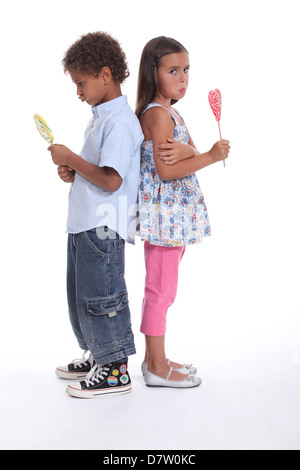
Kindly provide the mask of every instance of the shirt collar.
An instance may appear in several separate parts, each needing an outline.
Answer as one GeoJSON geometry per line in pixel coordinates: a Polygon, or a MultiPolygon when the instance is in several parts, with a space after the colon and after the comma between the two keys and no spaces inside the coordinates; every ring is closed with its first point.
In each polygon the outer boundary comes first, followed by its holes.
{"type": "Polygon", "coordinates": [[[127,97],[126,95],[122,95],[118,97],[105,103],[103,103],[97,106],[92,106],[92,111],[94,116],[103,115],[110,111],[112,109],[121,105],[126,104],[127,104],[127,97]]]}

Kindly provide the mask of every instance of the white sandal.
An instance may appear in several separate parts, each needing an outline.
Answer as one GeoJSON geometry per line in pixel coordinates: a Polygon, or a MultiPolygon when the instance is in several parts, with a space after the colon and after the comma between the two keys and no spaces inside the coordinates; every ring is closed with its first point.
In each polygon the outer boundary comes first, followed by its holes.
{"type": "MultiPolygon", "coordinates": [[[[145,383],[149,387],[157,387],[180,388],[190,388],[198,386],[203,382],[200,377],[189,375],[186,379],[179,381],[169,380],[171,374],[174,369],[172,367],[171,367],[167,376],[165,379],[150,372],[146,369],[144,376],[145,383]]],[[[179,369],[175,369],[177,371],[179,369]]]]}
{"type": "MultiPolygon", "coordinates": [[[[197,369],[190,364],[191,365],[185,364],[184,365],[184,366],[175,370],[183,374],[188,375],[194,375],[197,373],[197,369]]],[[[141,370],[143,374],[144,376],[147,369],[147,362],[144,361],[141,366],[141,370]]],[[[168,365],[170,365],[171,360],[168,360],[168,365]]]]}

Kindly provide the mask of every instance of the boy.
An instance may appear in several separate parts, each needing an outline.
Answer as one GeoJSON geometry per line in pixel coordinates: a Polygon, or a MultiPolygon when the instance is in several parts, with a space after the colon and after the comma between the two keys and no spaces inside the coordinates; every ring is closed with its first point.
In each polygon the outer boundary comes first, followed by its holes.
{"type": "Polygon", "coordinates": [[[67,230],[68,234],[67,290],[70,321],[79,345],[85,352],[82,359],[56,369],[56,373],[60,378],[85,379],[68,385],[67,391],[71,396],[87,398],[109,394],[127,393],[131,391],[131,382],[127,367],[128,356],[136,353],[131,325],[127,291],[124,275],[124,242],[134,243],[136,224],[136,207],[140,165],[140,146],[143,140],[143,135],[137,118],[127,103],[127,97],[121,94],[121,85],[129,75],[125,55],[118,42],[106,33],[98,32],[84,35],[69,48],[63,60],[64,69],[71,77],[76,86],[79,99],[91,105],[93,115],[85,132],[85,139],[82,152],[78,156],[65,146],[56,144],[49,147],[53,161],[58,167],[58,174],[64,182],[73,182],[70,192],[67,230]]]}

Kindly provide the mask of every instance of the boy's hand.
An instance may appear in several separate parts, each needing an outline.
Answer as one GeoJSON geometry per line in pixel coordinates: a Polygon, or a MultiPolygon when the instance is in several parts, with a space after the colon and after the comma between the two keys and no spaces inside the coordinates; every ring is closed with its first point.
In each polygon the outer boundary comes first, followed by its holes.
{"type": "Polygon", "coordinates": [[[230,149],[229,141],[228,140],[222,139],[214,144],[210,151],[208,152],[212,157],[215,161],[215,162],[227,159],[230,149]]]}
{"type": "Polygon", "coordinates": [[[173,165],[177,163],[182,160],[190,158],[195,156],[195,149],[191,145],[182,143],[173,139],[167,139],[168,144],[159,144],[158,147],[159,150],[157,154],[162,161],[167,165],[173,165]]]}
{"type": "Polygon", "coordinates": [[[72,152],[70,149],[63,145],[57,144],[52,144],[48,149],[51,153],[52,159],[54,163],[58,166],[66,166],[71,167],[72,152]]]}
{"type": "Polygon", "coordinates": [[[67,166],[59,166],[57,171],[59,176],[63,181],[67,183],[71,183],[74,181],[75,175],[75,171],[71,168],[67,166]]]}

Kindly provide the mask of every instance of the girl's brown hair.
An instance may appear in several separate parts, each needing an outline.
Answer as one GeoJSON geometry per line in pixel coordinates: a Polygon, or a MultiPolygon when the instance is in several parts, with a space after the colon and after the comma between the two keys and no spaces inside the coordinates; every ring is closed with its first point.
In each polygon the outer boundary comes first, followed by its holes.
{"type": "MultiPolygon", "coordinates": [[[[137,96],[136,114],[139,119],[148,105],[156,96],[158,89],[158,81],[157,70],[159,67],[159,63],[161,58],[166,55],[183,51],[187,51],[183,45],[177,41],[171,38],[163,36],[160,36],[149,41],[144,48],[141,57],[139,70],[137,96]]],[[[174,104],[176,101],[172,100],[170,104],[174,104]]]]}

